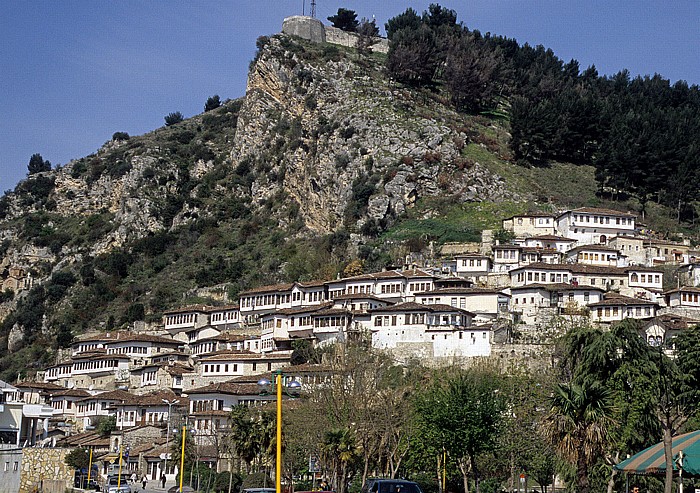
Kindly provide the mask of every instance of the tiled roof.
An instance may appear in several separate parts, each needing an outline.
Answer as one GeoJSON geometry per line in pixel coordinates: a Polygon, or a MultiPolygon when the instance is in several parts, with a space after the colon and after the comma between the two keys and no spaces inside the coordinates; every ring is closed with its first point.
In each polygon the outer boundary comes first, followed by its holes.
{"type": "Polygon", "coordinates": [[[347,315],[351,313],[349,309],[339,308],[326,308],[328,309],[321,310],[317,312],[312,314],[312,317],[321,316],[347,315]]]}
{"type": "Polygon", "coordinates": [[[227,351],[223,352],[220,352],[200,358],[200,362],[221,361],[231,361],[254,360],[266,361],[273,360],[287,360],[291,357],[291,353],[253,353],[245,351],[227,351]]]}
{"type": "Polygon", "coordinates": [[[163,315],[177,314],[182,313],[190,313],[194,312],[207,313],[209,307],[205,305],[189,305],[180,308],[169,310],[163,311],[163,315]]]}
{"type": "Polygon", "coordinates": [[[61,390],[66,388],[52,383],[44,382],[32,382],[26,381],[13,384],[14,387],[18,389],[26,389],[44,391],[49,392],[61,390]]]}
{"type": "Polygon", "coordinates": [[[554,214],[542,212],[526,212],[528,213],[516,214],[514,215],[505,219],[506,220],[508,220],[519,217],[547,217],[554,218],[555,216],[554,214]]]}
{"type": "Polygon", "coordinates": [[[119,390],[106,391],[99,394],[93,395],[80,399],[81,401],[96,400],[106,400],[123,401],[126,403],[131,403],[136,396],[124,390],[117,389],[119,390]]]}
{"type": "Polygon", "coordinates": [[[468,295],[473,294],[477,295],[482,294],[504,294],[499,289],[467,287],[456,287],[452,288],[441,288],[428,291],[418,292],[414,295],[437,295],[460,294],[468,295]]]}
{"type": "Polygon", "coordinates": [[[569,253],[583,251],[583,250],[602,251],[606,251],[613,252],[617,253],[619,251],[616,248],[605,245],[597,244],[589,244],[587,245],[581,245],[573,248],[569,250],[569,253]]]}
{"type": "MultiPolygon", "coordinates": [[[[233,395],[260,395],[262,389],[255,383],[244,383],[233,381],[228,381],[224,382],[214,383],[202,387],[191,389],[186,392],[189,395],[194,394],[217,393],[233,395]]],[[[258,380],[263,377],[257,376],[258,380]]]]}
{"type": "Polygon", "coordinates": [[[79,389],[73,388],[75,389],[65,389],[51,392],[51,397],[89,397],[91,394],[87,391],[83,389],[79,389]]]}
{"type": "Polygon", "coordinates": [[[297,282],[296,284],[300,287],[304,288],[321,287],[325,285],[326,281],[310,281],[306,282],[297,282]]]}
{"type": "Polygon", "coordinates": [[[284,315],[293,315],[316,312],[332,306],[332,302],[328,302],[320,304],[308,306],[287,308],[285,309],[280,309],[275,312],[267,315],[269,316],[277,314],[284,315]]]}
{"type": "Polygon", "coordinates": [[[658,306],[658,304],[651,301],[614,294],[610,293],[606,294],[604,299],[598,302],[587,305],[589,307],[619,306],[638,306],[636,305],[658,306]]]}
{"type": "Polygon", "coordinates": [[[449,312],[453,313],[457,312],[474,316],[474,314],[466,310],[443,304],[423,304],[412,302],[406,302],[386,307],[367,310],[371,313],[398,312],[413,312],[417,311],[434,313],[449,312]]]}
{"type": "Polygon", "coordinates": [[[80,339],[73,344],[73,346],[86,342],[104,342],[108,344],[116,342],[152,342],[166,344],[182,344],[181,342],[173,340],[172,338],[142,333],[136,333],[128,331],[119,331],[115,332],[107,332],[103,334],[93,335],[80,339]]]}
{"type": "Polygon", "coordinates": [[[651,325],[657,323],[663,326],[668,330],[683,330],[700,323],[700,320],[669,314],[666,314],[658,316],[645,324],[644,329],[651,325]]]}
{"type": "Polygon", "coordinates": [[[75,354],[72,358],[74,361],[79,360],[107,360],[114,359],[129,360],[130,356],[126,354],[120,353],[114,353],[108,354],[105,352],[96,352],[93,351],[89,352],[83,352],[75,354]]]}
{"type": "Polygon", "coordinates": [[[664,294],[670,294],[683,292],[690,293],[700,293],[700,287],[682,286],[681,287],[664,292],[664,294]]]}
{"type": "Polygon", "coordinates": [[[568,213],[584,213],[604,215],[613,216],[637,217],[638,215],[627,212],[627,213],[615,210],[602,208],[583,207],[562,213],[559,217],[568,213]]]}
{"type": "Polygon", "coordinates": [[[212,312],[229,311],[233,310],[237,310],[240,308],[238,304],[235,304],[231,305],[217,306],[207,307],[207,311],[211,313],[212,312]]]}
{"type": "Polygon", "coordinates": [[[263,293],[274,293],[292,290],[293,284],[289,283],[283,283],[285,284],[266,285],[240,292],[238,297],[249,295],[263,293]]]}
{"type": "Polygon", "coordinates": [[[593,286],[583,285],[577,285],[565,283],[533,283],[515,287],[510,287],[511,291],[518,291],[530,289],[543,289],[549,291],[570,291],[574,290],[579,291],[605,291],[604,289],[593,286]]]}
{"type": "Polygon", "coordinates": [[[536,235],[538,236],[529,237],[524,240],[531,240],[552,241],[571,242],[576,242],[577,240],[565,237],[554,235],[536,235]]]}
{"type": "Polygon", "coordinates": [[[382,302],[390,304],[393,304],[393,302],[385,299],[379,298],[371,294],[363,293],[354,293],[350,294],[345,294],[333,297],[333,302],[337,301],[341,301],[348,300],[348,301],[355,300],[368,300],[382,302]]]}

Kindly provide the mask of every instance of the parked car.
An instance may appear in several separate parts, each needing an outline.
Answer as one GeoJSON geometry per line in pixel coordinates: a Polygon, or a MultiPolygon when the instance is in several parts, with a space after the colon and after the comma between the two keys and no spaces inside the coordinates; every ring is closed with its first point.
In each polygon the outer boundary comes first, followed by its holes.
{"type": "Polygon", "coordinates": [[[362,489],[362,493],[423,493],[420,487],[417,483],[411,481],[396,479],[370,478],[366,482],[362,489]]]}
{"type": "Polygon", "coordinates": [[[132,493],[131,488],[128,483],[128,475],[123,474],[120,482],[118,474],[113,476],[108,476],[104,488],[104,493],[132,493]]]}

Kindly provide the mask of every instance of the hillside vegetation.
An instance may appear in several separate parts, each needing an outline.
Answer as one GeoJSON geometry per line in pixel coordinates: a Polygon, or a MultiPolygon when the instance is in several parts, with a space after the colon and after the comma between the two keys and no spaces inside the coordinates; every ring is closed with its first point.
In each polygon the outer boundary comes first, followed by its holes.
{"type": "MultiPolygon", "coordinates": [[[[586,205],[646,212],[644,221],[656,230],[693,234],[695,188],[679,199],[664,182],[654,194],[629,177],[620,179],[634,167],[613,170],[613,155],[629,164],[634,156],[617,151],[612,129],[620,129],[612,106],[604,113],[603,101],[627,101],[642,120],[647,111],[677,108],[693,129],[700,112],[690,116],[687,109],[697,104],[697,87],[671,86],[657,78],[624,81],[624,74],[610,79],[597,77],[592,69],[579,74],[577,64],[562,64],[549,49],[518,46],[514,40],[481,35],[457,25],[450,11],[432,11],[412,20],[425,36],[412,40],[395,22],[388,56],[331,45],[320,45],[281,35],[260,38],[245,98],[207,105],[207,111],[186,120],[173,113],[167,125],[139,137],[119,132],[95,153],[54,169],[34,156],[28,177],[0,199],[0,262],[6,278],[11,267],[21,267],[33,277],[32,289],[1,295],[0,378],[12,380],[52,362],[57,347],[67,347],[74,336],[88,329],[109,329],[138,322],[159,322],[163,310],[195,302],[230,303],[241,290],[273,282],[333,278],[351,263],[368,271],[391,267],[402,255],[427,247],[430,242],[477,241],[483,229],[499,229],[501,218],[529,210],[549,210],[586,205]],[[488,56],[492,71],[476,65],[471,72],[490,90],[476,95],[457,85],[439,66],[418,78],[396,71],[423,38],[432,39],[430,56],[439,61],[467,53],[488,56]],[[572,128],[576,104],[554,103],[564,95],[590,98],[601,110],[592,126],[609,133],[577,139],[586,152],[545,130],[534,137],[537,124],[554,119],[557,129],[572,128]],[[533,108],[545,103],[568,111],[534,119],[533,108]]],[[[677,166],[691,164],[680,153],[697,142],[698,131],[674,153],[677,166]]],[[[657,176],[656,171],[645,169],[643,177],[657,176]]]]}

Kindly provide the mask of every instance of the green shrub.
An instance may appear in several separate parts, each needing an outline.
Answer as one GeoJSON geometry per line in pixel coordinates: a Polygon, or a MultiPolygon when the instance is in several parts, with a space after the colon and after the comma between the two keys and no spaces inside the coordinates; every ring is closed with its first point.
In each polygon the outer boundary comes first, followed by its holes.
{"type": "Polygon", "coordinates": [[[127,141],[130,139],[130,135],[126,132],[115,132],[112,136],[112,140],[116,142],[119,141],[127,141]]]}
{"type": "Polygon", "coordinates": [[[184,120],[184,116],[181,112],[177,111],[178,112],[174,112],[170,113],[164,117],[165,125],[168,126],[176,125],[184,120]]]}
{"type": "Polygon", "coordinates": [[[215,95],[208,98],[205,104],[204,109],[205,113],[215,109],[220,107],[221,103],[219,95],[215,95]]]}
{"type": "Polygon", "coordinates": [[[31,156],[28,165],[28,171],[29,175],[52,170],[51,169],[51,164],[48,160],[44,160],[41,154],[36,153],[31,156]]]}

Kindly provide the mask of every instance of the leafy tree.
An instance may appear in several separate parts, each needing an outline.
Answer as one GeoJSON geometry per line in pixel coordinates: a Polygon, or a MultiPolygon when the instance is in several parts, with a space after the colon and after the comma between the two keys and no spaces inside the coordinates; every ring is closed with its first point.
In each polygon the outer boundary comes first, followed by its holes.
{"type": "Polygon", "coordinates": [[[481,476],[478,461],[479,455],[495,448],[497,438],[502,422],[502,414],[506,404],[499,394],[501,383],[501,377],[490,368],[471,368],[445,374],[438,378],[417,398],[416,405],[420,426],[425,430],[433,442],[443,446],[449,456],[455,458],[463,480],[464,491],[469,491],[468,479],[471,472],[477,491],[479,493],[481,476]]]}
{"type": "Polygon", "coordinates": [[[74,448],[65,456],[64,461],[67,465],[76,469],[86,469],[90,466],[90,462],[89,451],[83,448],[74,448]]]}
{"type": "Polygon", "coordinates": [[[96,430],[101,436],[106,437],[110,435],[113,431],[117,429],[116,422],[116,416],[105,416],[100,419],[96,427],[96,430]]]}
{"type": "Polygon", "coordinates": [[[41,154],[36,153],[31,156],[28,165],[28,172],[30,175],[51,170],[51,164],[48,160],[44,160],[41,154]]]}
{"type": "Polygon", "coordinates": [[[73,335],[70,328],[67,324],[60,324],[56,337],[56,342],[59,348],[69,348],[73,341],[73,335]]]}
{"type": "Polygon", "coordinates": [[[327,19],[332,22],[333,26],[342,30],[352,32],[356,32],[359,25],[357,19],[357,15],[355,11],[343,8],[339,8],[336,14],[328,17],[327,19]]]}
{"type": "Polygon", "coordinates": [[[204,111],[207,112],[215,109],[220,107],[221,103],[219,95],[216,95],[209,97],[206,102],[204,107],[204,111]]]}
{"type": "Polygon", "coordinates": [[[357,30],[359,36],[356,43],[356,47],[359,53],[366,54],[370,51],[370,46],[374,43],[375,39],[379,34],[379,29],[377,28],[375,20],[370,21],[363,17],[357,30]]]}
{"type": "Polygon", "coordinates": [[[456,25],[457,15],[455,11],[441,6],[438,4],[430,4],[428,11],[423,13],[423,21],[432,28],[448,27],[452,27],[456,25]]]}
{"type": "Polygon", "coordinates": [[[113,142],[114,141],[126,141],[130,139],[130,135],[126,132],[115,132],[112,137],[113,142]]]}
{"type": "Polygon", "coordinates": [[[431,83],[437,68],[441,61],[438,55],[437,42],[435,33],[427,25],[422,25],[416,29],[403,29],[395,33],[390,43],[387,61],[387,69],[390,75],[399,81],[414,86],[421,86],[431,83]]]}
{"type": "Polygon", "coordinates": [[[141,303],[134,303],[129,306],[124,316],[123,321],[125,323],[131,323],[137,321],[144,320],[145,316],[145,306],[141,303]]]}
{"type": "Polygon", "coordinates": [[[405,12],[390,19],[385,23],[385,28],[388,40],[392,40],[394,35],[399,31],[403,29],[416,30],[422,25],[423,21],[422,19],[414,9],[409,7],[405,12]]]}
{"type": "Polygon", "coordinates": [[[167,126],[171,126],[179,123],[183,121],[184,117],[182,113],[178,111],[170,113],[164,117],[166,127],[167,126]]]}
{"type": "Polygon", "coordinates": [[[490,106],[498,88],[496,81],[498,77],[498,70],[502,63],[495,51],[482,51],[472,37],[464,35],[460,37],[449,46],[444,74],[445,85],[451,93],[452,101],[459,110],[475,112],[490,106]]]}

